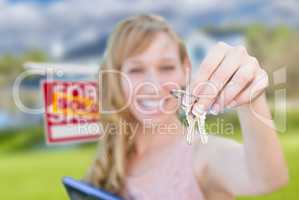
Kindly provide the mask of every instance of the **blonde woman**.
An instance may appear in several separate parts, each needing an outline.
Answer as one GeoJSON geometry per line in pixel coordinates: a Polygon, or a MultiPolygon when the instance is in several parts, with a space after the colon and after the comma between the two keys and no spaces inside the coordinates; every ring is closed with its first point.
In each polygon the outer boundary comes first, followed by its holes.
{"type": "Polygon", "coordinates": [[[276,132],[271,123],[270,112],[265,99],[264,90],[267,85],[267,76],[254,57],[250,56],[243,47],[233,47],[223,43],[219,43],[211,49],[199,67],[199,71],[193,73],[192,88],[193,94],[204,97],[191,107],[196,111],[199,106],[216,114],[228,107],[237,110],[242,129],[243,144],[218,136],[209,135],[208,144],[203,144],[196,136],[190,146],[185,139],[186,128],[177,117],[178,104],[176,99],[169,94],[172,89],[178,89],[186,86],[187,71],[191,68],[185,46],[180,37],[176,34],[162,17],[151,15],[142,15],[128,18],[119,23],[110,37],[99,75],[99,82],[102,113],[101,122],[105,131],[104,135],[99,142],[99,152],[86,177],[87,181],[96,186],[117,194],[126,199],[173,199],[222,199],[231,199],[239,195],[257,195],[271,192],[285,185],[288,181],[288,173],[276,132]]]}

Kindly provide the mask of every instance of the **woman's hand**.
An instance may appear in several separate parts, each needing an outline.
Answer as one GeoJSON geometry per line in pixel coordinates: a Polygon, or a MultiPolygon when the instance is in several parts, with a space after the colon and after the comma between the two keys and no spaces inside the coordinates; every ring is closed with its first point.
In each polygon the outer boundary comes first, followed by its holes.
{"type": "Polygon", "coordinates": [[[199,105],[214,114],[217,114],[225,108],[231,108],[250,103],[260,95],[268,85],[268,77],[266,72],[260,66],[256,58],[249,55],[244,47],[240,46],[236,47],[230,46],[222,42],[220,42],[213,47],[212,47],[202,62],[198,71],[194,77],[195,81],[192,85],[192,93],[200,98],[194,107],[196,109],[199,105]]]}
{"type": "MultiPolygon", "coordinates": [[[[261,95],[268,84],[268,77],[265,71],[259,65],[256,58],[249,56],[244,47],[233,47],[223,43],[219,43],[211,49],[206,57],[203,61],[198,72],[194,77],[196,81],[193,85],[192,92],[200,98],[191,111],[196,112],[202,104],[206,110],[211,109],[216,114],[226,107],[236,107],[242,105],[238,110],[238,114],[243,136],[243,144],[239,144],[217,136],[214,141],[209,139],[210,145],[203,146],[205,150],[198,157],[207,161],[209,168],[205,174],[204,174],[211,188],[219,188],[219,184],[233,194],[238,195],[261,194],[268,193],[288,184],[288,170],[272,119],[270,110],[266,101],[265,95],[257,96],[261,95]]],[[[198,167],[198,174],[200,174],[200,167],[198,167]]]]}

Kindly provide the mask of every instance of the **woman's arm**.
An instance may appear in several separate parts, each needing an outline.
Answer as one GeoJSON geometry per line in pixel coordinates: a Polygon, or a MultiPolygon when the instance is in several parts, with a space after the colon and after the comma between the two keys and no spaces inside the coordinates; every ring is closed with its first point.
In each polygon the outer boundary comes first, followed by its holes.
{"type": "MultiPolygon", "coordinates": [[[[207,109],[211,108],[214,113],[216,114],[226,107],[232,108],[236,107],[241,124],[244,144],[239,144],[230,140],[218,137],[209,139],[208,145],[199,148],[199,159],[197,171],[200,181],[205,179],[206,188],[212,188],[216,186],[236,195],[260,194],[272,191],[286,184],[288,180],[288,173],[281,149],[266,100],[264,90],[268,83],[267,73],[260,68],[259,64],[255,58],[247,54],[246,48],[240,47],[233,47],[223,43],[219,43],[211,49],[201,65],[194,84],[193,89],[194,94],[201,97],[198,103],[207,109]],[[199,162],[205,160],[206,167],[203,174],[202,166],[199,162]]],[[[196,113],[196,105],[193,108],[196,113]]]]}
{"type": "Polygon", "coordinates": [[[248,172],[254,181],[255,185],[257,182],[261,192],[266,192],[274,190],[284,185],[288,182],[288,172],[287,167],[277,135],[266,100],[265,94],[263,94],[248,104],[243,105],[237,108],[237,111],[241,125],[244,144],[244,151],[248,168],[248,172]]]}
{"type": "Polygon", "coordinates": [[[243,145],[232,140],[217,136],[209,135],[208,144],[202,144],[198,138],[195,165],[195,170],[202,188],[208,199],[219,199],[218,196],[241,195],[257,195],[271,192],[287,184],[288,180],[288,171],[277,136],[275,129],[271,126],[272,122],[270,114],[264,94],[263,94],[249,105],[244,105],[237,108],[242,130],[243,140],[243,145]],[[265,123],[266,119],[270,120],[265,123]],[[265,121],[261,120],[262,117],[265,121]]]}

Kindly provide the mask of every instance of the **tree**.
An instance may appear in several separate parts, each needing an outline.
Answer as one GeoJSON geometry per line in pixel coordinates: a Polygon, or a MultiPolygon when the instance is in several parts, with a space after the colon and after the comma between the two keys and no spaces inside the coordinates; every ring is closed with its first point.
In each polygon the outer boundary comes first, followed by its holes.
{"type": "MultiPolygon", "coordinates": [[[[270,74],[276,70],[282,67],[286,67],[287,71],[287,80],[286,85],[287,89],[287,93],[289,97],[298,95],[296,91],[299,84],[298,78],[299,76],[299,70],[298,66],[299,60],[299,36],[298,31],[285,26],[278,26],[270,28],[262,25],[253,25],[248,27],[246,33],[247,45],[250,53],[258,58],[262,67],[266,69],[270,74]]],[[[270,92],[272,93],[274,88],[270,88],[270,92]]]]}
{"type": "Polygon", "coordinates": [[[8,85],[12,83],[15,80],[16,76],[20,74],[24,69],[23,70],[23,65],[24,63],[29,61],[36,62],[44,62],[48,60],[48,56],[43,52],[39,50],[34,50],[26,52],[24,54],[20,55],[5,54],[1,56],[0,57],[0,86],[8,85]]]}

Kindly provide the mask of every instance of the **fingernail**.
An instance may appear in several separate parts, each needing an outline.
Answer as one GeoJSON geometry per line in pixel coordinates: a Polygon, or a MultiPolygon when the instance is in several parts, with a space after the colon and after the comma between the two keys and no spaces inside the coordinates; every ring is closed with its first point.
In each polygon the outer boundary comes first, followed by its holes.
{"type": "Polygon", "coordinates": [[[209,113],[216,116],[218,113],[217,113],[212,110],[210,110],[209,113]]]}
{"type": "Polygon", "coordinates": [[[204,106],[202,104],[196,103],[194,108],[195,108],[196,111],[200,113],[204,112],[204,106]]]}
{"type": "Polygon", "coordinates": [[[220,111],[220,105],[218,104],[214,104],[212,107],[210,112],[214,115],[218,115],[218,114],[220,111]]]}
{"type": "Polygon", "coordinates": [[[196,116],[200,116],[204,111],[204,106],[202,104],[196,103],[193,108],[192,111],[192,113],[196,116]]]}
{"type": "Polygon", "coordinates": [[[237,102],[233,100],[234,101],[232,101],[226,106],[229,110],[230,109],[236,106],[237,104],[237,102]]]}

